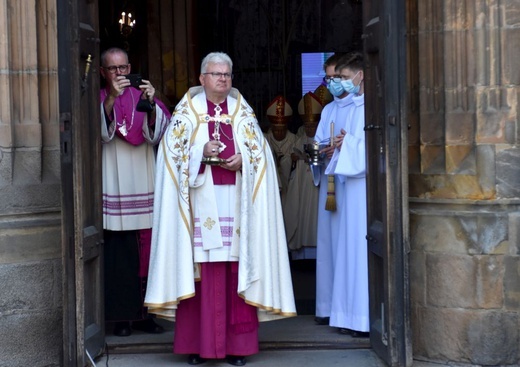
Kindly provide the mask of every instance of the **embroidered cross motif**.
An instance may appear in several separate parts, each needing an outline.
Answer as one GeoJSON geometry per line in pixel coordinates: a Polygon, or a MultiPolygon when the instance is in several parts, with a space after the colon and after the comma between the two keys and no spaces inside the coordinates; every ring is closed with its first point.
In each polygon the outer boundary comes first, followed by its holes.
{"type": "Polygon", "coordinates": [[[216,223],[216,222],[209,217],[208,217],[203,225],[209,230],[211,230],[216,223]]]}

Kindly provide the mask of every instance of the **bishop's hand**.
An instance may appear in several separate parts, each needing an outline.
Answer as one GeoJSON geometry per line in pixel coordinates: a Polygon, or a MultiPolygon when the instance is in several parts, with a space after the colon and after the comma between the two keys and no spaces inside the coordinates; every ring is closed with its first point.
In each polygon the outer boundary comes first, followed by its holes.
{"type": "Polygon", "coordinates": [[[210,140],[204,145],[203,152],[203,156],[206,157],[217,157],[219,154],[219,148],[221,147],[221,143],[219,141],[215,140],[210,140]]]}
{"type": "Polygon", "coordinates": [[[237,171],[241,169],[242,167],[242,156],[240,153],[233,155],[226,160],[226,162],[221,164],[221,168],[222,167],[231,171],[237,171]]]}

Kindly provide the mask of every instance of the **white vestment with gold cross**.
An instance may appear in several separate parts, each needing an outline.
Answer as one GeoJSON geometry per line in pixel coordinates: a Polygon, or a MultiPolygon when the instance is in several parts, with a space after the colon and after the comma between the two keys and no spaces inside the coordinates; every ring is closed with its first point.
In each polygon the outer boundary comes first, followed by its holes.
{"type": "Polygon", "coordinates": [[[217,201],[230,198],[218,197],[223,194],[214,188],[209,167],[200,173],[203,145],[210,139],[207,124],[207,104],[203,87],[192,87],[177,106],[159,148],[157,160],[151,260],[145,303],[149,312],[159,316],[174,319],[178,302],[194,295],[195,289],[194,283],[198,276],[198,263],[202,261],[239,261],[239,279],[237,292],[247,303],[258,307],[260,321],[295,316],[296,314],[283,218],[278,188],[276,169],[272,154],[259,126],[253,110],[234,87],[227,99],[228,110],[233,128],[235,151],[242,155],[242,171],[236,172],[236,184],[230,208],[233,220],[233,237],[231,246],[223,246],[218,226],[217,201]],[[195,219],[199,217],[203,246],[193,251],[195,219]],[[206,251],[206,256],[197,253],[206,251]]]}

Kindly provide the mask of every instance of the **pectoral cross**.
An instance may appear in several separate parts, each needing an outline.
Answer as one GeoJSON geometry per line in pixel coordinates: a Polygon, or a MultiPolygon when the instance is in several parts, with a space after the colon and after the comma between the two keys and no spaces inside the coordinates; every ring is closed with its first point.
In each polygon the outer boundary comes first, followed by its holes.
{"type": "Polygon", "coordinates": [[[118,129],[121,134],[125,137],[129,134],[128,133],[126,126],[126,115],[123,119],[122,124],[118,129]]]}
{"type": "Polygon", "coordinates": [[[222,108],[218,105],[214,108],[215,114],[215,116],[209,118],[209,121],[214,121],[215,125],[214,126],[214,131],[212,135],[212,136],[215,140],[220,142],[220,146],[218,150],[220,154],[227,147],[225,144],[220,141],[220,123],[224,121],[220,114],[221,114],[222,108]]]}

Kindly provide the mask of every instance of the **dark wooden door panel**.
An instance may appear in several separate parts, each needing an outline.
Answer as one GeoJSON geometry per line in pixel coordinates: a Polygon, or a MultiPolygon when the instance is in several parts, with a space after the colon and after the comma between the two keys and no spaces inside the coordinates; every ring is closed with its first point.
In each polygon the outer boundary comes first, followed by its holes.
{"type": "Polygon", "coordinates": [[[363,2],[363,36],[366,61],[365,76],[366,136],[368,173],[367,177],[368,209],[368,232],[367,236],[369,264],[371,344],[376,353],[391,366],[410,366],[412,362],[408,301],[407,252],[408,236],[407,195],[407,180],[402,178],[407,176],[406,154],[407,141],[406,136],[404,107],[406,78],[405,36],[405,0],[372,0],[363,2]]]}
{"type": "Polygon", "coordinates": [[[60,93],[62,194],[64,289],[64,366],[78,366],[93,365],[93,359],[103,351],[104,343],[104,326],[102,281],[103,267],[101,192],[101,154],[99,103],[99,73],[98,0],[58,0],[58,46],[60,93]]]}

